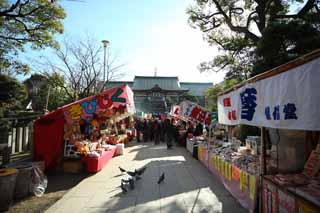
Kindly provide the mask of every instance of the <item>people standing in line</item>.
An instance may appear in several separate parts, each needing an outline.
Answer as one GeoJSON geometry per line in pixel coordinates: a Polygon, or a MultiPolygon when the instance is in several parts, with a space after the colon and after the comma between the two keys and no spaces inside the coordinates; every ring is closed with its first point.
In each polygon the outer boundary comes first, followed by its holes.
{"type": "Polygon", "coordinates": [[[146,142],[148,141],[148,124],[146,119],[144,119],[143,126],[143,141],[146,142]]]}
{"type": "Polygon", "coordinates": [[[161,131],[160,127],[160,123],[159,123],[158,119],[155,119],[153,123],[153,132],[154,142],[155,144],[159,144],[160,142],[160,131],[161,131]]]}
{"type": "Polygon", "coordinates": [[[154,139],[154,134],[153,125],[154,121],[152,117],[149,121],[148,119],[147,125],[148,123],[147,127],[148,125],[148,133],[147,131],[148,135],[148,139],[149,141],[153,141],[154,139]]]}

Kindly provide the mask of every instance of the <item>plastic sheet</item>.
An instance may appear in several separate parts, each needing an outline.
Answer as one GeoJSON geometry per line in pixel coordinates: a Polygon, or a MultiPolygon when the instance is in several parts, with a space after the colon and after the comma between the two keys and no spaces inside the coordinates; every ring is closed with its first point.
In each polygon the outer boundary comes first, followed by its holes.
{"type": "Polygon", "coordinates": [[[31,190],[35,196],[40,197],[44,194],[47,187],[48,181],[46,176],[39,167],[33,166],[32,178],[32,182],[31,189],[33,190],[31,190]]]}

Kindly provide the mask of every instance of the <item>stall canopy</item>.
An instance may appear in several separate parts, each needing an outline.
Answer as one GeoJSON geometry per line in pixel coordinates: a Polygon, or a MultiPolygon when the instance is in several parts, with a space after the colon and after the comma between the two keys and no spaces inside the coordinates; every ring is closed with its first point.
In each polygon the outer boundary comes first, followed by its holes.
{"type": "Polygon", "coordinates": [[[230,91],[220,95],[218,98],[218,119],[220,124],[233,125],[244,124],[248,125],[284,129],[309,130],[320,130],[320,66],[320,49],[310,54],[283,65],[249,80],[230,91]]]}
{"type": "Polygon", "coordinates": [[[177,105],[172,106],[171,111],[171,115],[174,116],[179,117],[183,119],[199,122],[206,125],[210,125],[211,123],[211,112],[208,111],[202,107],[196,104],[189,101],[184,101],[177,105]]]}
{"type": "Polygon", "coordinates": [[[81,119],[89,118],[96,114],[103,114],[109,117],[122,117],[135,112],[133,97],[133,91],[126,85],[116,87],[105,91],[97,95],[88,97],[62,107],[50,113],[45,115],[34,122],[34,154],[35,160],[41,160],[45,162],[46,168],[53,167],[61,155],[63,141],[64,127],[64,122],[75,122],[81,119]]]}

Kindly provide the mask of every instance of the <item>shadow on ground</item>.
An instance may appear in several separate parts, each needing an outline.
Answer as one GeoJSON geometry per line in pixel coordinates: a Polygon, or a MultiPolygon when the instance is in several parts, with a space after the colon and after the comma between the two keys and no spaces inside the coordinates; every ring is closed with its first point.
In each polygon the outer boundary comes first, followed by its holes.
{"type": "MultiPolygon", "coordinates": [[[[145,144],[140,144],[135,148],[131,149],[129,153],[137,152],[133,160],[138,161],[147,161],[143,166],[148,167],[141,180],[136,181],[134,190],[128,189],[127,193],[123,194],[119,188],[109,189],[99,197],[90,198],[84,208],[84,212],[137,212],[141,213],[148,212],[199,212],[203,213],[210,212],[247,212],[229,193],[219,181],[198,161],[193,158],[184,148],[176,147],[172,150],[167,150],[165,146],[161,145],[145,144]],[[165,181],[161,184],[157,184],[157,180],[162,173],[165,173],[165,181]]],[[[112,178],[116,178],[120,183],[121,177],[115,174],[112,178]]],[[[118,166],[125,167],[124,164],[118,166]]]]}

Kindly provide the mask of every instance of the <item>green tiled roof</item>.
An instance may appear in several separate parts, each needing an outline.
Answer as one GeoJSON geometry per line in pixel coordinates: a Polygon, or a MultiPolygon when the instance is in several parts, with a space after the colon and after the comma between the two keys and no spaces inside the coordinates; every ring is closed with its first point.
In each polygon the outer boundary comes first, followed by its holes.
{"type": "Polygon", "coordinates": [[[181,87],[189,89],[189,93],[195,96],[204,96],[204,93],[208,88],[213,86],[213,83],[196,83],[182,82],[180,83],[181,87]]]}
{"type": "Polygon", "coordinates": [[[158,85],[161,89],[168,90],[187,90],[187,89],[180,87],[180,83],[179,82],[178,77],[171,77],[151,76],[135,76],[134,81],[132,88],[134,90],[148,90],[152,89],[155,85],[158,85]]]}
{"type": "Polygon", "coordinates": [[[118,86],[122,86],[120,85],[126,84],[131,88],[132,88],[133,82],[131,81],[111,81],[107,83],[106,88],[112,88],[118,86]]]}

